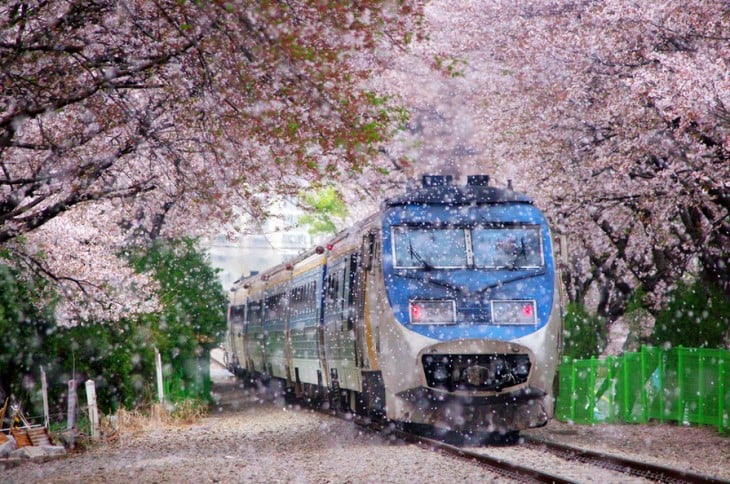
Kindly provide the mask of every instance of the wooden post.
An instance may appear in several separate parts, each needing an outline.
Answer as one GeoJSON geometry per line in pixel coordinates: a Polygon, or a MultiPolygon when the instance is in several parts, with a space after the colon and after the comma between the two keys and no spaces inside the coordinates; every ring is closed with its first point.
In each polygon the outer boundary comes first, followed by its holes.
{"type": "Polygon", "coordinates": [[[99,436],[99,418],[96,400],[95,386],[94,381],[90,379],[86,381],[86,392],[89,411],[89,416],[91,431],[91,439],[96,441],[99,436]]]}
{"type": "Polygon", "coordinates": [[[72,430],[75,426],[75,420],[77,400],[76,386],[75,379],[73,379],[68,381],[68,395],[67,418],[67,429],[72,430]]]}
{"type": "Polygon", "coordinates": [[[41,373],[42,393],[43,402],[44,418],[44,425],[47,430],[49,427],[49,414],[48,393],[47,380],[45,370],[41,365],[40,369],[41,373]]]}
{"type": "Polygon", "coordinates": [[[157,380],[158,397],[159,403],[164,403],[164,390],[162,369],[161,356],[157,348],[155,346],[155,360],[157,380]]]}

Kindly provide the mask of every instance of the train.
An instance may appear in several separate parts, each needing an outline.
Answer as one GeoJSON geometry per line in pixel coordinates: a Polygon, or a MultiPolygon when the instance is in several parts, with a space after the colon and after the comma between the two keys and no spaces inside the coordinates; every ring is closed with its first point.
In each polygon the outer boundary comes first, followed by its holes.
{"type": "Polygon", "coordinates": [[[450,175],[424,175],[421,183],[381,202],[379,211],[289,261],[237,280],[231,290],[224,358],[230,370],[248,382],[265,385],[287,400],[300,400],[402,425],[463,434],[517,436],[520,430],[543,426],[553,417],[554,399],[553,386],[560,355],[562,323],[562,302],[553,237],[545,215],[528,196],[511,189],[492,186],[488,175],[471,175],[459,186],[450,175]]]}

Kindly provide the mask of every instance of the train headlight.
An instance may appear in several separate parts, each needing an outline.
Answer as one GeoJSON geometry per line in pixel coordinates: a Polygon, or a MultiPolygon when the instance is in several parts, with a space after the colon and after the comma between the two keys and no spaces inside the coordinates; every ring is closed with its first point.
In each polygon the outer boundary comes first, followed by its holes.
{"type": "Polygon", "coordinates": [[[409,304],[410,324],[454,324],[456,321],[455,300],[411,300],[409,304]]]}
{"type": "Polygon", "coordinates": [[[492,323],[500,325],[535,325],[537,320],[536,317],[536,306],[534,300],[491,300],[492,323]]]}

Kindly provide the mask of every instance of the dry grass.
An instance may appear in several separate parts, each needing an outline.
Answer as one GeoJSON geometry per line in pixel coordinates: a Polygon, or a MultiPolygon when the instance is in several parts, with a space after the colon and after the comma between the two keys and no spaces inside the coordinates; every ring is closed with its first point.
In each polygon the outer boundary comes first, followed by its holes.
{"type": "Polygon", "coordinates": [[[154,404],[149,407],[132,410],[120,409],[114,417],[109,419],[104,419],[102,433],[106,435],[123,434],[136,434],[167,426],[188,425],[198,422],[207,415],[208,410],[206,405],[196,400],[185,400],[174,404],[154,404]]]}
{"type": "Polygon", "coordinates": [[[191,424],[199,421],[208,415],[208,407],[204,404],[197,400],[185,400],[177,404],[176,404],[171,414],[174,423],[179,424],[191,424]]]}

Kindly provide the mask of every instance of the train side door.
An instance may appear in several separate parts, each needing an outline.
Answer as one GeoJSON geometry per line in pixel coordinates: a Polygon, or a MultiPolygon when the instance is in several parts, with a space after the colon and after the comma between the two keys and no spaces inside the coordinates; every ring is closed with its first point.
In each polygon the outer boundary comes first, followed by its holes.
{"type": "Polygon", "coordinates": [[[251,301],[250,299],[247,305],[247,312],[244,339],[244,343],[247,360],[245,365],[248,371],[254,376],[264,371],[265,351],[265,346],[263,326],[263,304],[261,300],[251,301]]]}
{"type": "Polygon", "coordinates": [[[239,374],[241,365],[245,363],[245,356],[243,344],[244,319],[245,315],[245,305],[232,306],[230,314],[231,348],[231,354],[230,356],[233,367],[234,373],[239,374]]]}
{"type": "Polygon", "coordinates": [[[324,320],[325,330],[328,341],[336,331],[341,331],[342,327],[344,300],[343,295],[344,287],[344,265],[338,262],[327,269],[324,286],[324,320]]]}
{"type": "Polygon", "coordinates": [[[365,269],[363,252],[359,251],[351,255],[350,266],[350,276],[349,274],[350,285],[348,309],[348,325],[354,333],[354,346],[356,366],[359,368],[365,368],[367,356],[364,327],[365,287],[367,279],[367,273],[365,269]]]}

